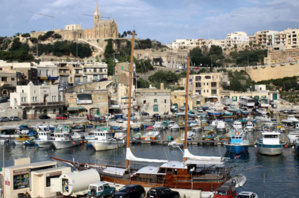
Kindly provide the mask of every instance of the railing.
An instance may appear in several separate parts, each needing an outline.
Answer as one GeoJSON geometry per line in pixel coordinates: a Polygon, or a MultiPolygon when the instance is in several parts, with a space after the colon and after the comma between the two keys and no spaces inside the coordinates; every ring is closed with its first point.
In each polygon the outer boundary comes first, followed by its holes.
{"type": "Polygon", "coordinates": [[[21,106],[27,107],[28,105],[28,107],[33,106],[51,106],[64,105],[64,102],[48,102],[44,103],[21,103],[21,106]]]}

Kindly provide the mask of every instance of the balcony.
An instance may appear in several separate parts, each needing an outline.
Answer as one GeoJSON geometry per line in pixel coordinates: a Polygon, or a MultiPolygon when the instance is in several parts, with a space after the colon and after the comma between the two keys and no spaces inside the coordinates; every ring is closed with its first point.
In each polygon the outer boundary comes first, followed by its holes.
{"type": "Polygon", "coordinates": [[[59,102],[54,102],[38,103],[21,103],[21,105],[20,106],[24,108],[29,107],[42,107],[46,106],[48,107],[63,106],[64,104],[65,103],[61,101],[59,102]]]}
{"type": "Polygon", "coordinates": [[[66,76],[70,75],[70,71],[68,70],[61,70],[63,71],[59,71],[59,75],[62,76],[66,76]]]}

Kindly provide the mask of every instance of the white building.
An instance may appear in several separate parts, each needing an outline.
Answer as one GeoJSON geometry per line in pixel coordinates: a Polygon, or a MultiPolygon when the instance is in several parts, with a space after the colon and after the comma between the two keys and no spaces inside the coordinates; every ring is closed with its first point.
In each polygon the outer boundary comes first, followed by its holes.
{"type": "Polygon", "coordinates": [[[34,85],[31,81],[28,85],[20,86],[16,86],[16,92],[10,94],[10,107],[13,109],[18,109],[18,108],[23,110],[23,119],[37,119],[41,115],[46,114],[53,118],[57,115],[55,114],[61,113],[63,105],[64,105],[62,93],[59,93],[58,89],[58,85],[34,85]]]}
{"type": "Polygon", "coordinates": [[[225,39],[225,47],[228,48],[232,48],[239,45],[248,45],[249,43],[249,35],[248,37],[247,33],[243,32],[234,32],[227,34],[227,35],[225,39]]]}

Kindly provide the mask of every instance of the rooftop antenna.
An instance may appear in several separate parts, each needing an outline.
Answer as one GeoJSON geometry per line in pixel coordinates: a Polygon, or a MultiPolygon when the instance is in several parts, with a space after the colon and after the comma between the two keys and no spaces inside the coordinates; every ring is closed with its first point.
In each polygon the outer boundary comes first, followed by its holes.
{"type": "Polygon", "coordinates": [[[54,16],[49,15],[41,13],[31,12],[33,11],[28,11],[28,12],[39,15],[48,17],[52,18],[53,32],[55,28],[54,23],[54,16]]]}

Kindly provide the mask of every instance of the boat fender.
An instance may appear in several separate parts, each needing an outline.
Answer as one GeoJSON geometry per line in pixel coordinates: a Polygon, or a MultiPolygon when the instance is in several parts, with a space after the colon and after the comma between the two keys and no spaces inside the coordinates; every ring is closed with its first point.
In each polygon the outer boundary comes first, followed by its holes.
{"type": "Polygon", "coordinates": [[[85,164],[84,167],[88,169],[90,168],[89,164],[85,164]]]}
{"type": "Polygon", "coordinates": [[[236,130],[235,135],[238,136],[239,134],[238,130],[237,132],[236,130]]]}

